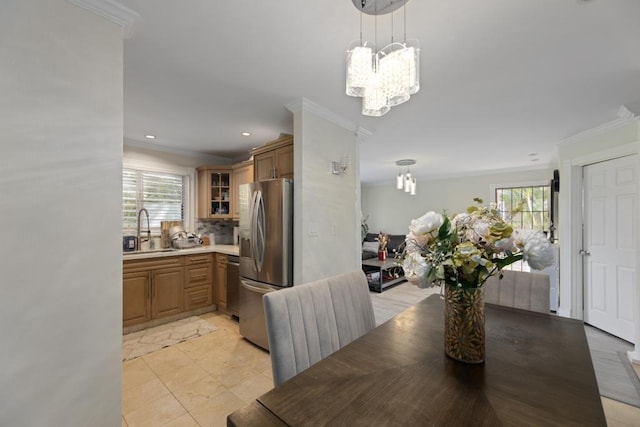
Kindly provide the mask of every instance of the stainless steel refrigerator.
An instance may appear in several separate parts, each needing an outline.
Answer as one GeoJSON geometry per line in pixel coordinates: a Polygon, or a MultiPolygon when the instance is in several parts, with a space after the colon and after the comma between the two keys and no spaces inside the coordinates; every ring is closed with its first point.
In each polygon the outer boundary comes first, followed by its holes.
{"type": "Polygon", "coordinates": [[[293,238],[293,202],[292,181],[285,179],[275,179],[240,185],[239,190],[240,214],[239,220],[240,256],[240,291],[239,328],[240,334],[250,341],[263,348],[268,349],[268,345],[262,297],[266,293],[292,286],[293,282],[293,238]]]}

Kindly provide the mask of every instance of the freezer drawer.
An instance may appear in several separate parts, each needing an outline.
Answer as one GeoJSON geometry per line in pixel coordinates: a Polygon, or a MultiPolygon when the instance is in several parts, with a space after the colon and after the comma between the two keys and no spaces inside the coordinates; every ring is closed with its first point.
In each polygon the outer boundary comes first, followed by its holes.
{"type": "Polygon", "coordinates": [[[239,321],[239,333],[248,340],[261,347],[267,350],[269,350],[264,311],[262,300],[262,296],[266,293],[278,290],[282,288],[267,285],[244,278],[240,280],[240,298],[239,321]]]}

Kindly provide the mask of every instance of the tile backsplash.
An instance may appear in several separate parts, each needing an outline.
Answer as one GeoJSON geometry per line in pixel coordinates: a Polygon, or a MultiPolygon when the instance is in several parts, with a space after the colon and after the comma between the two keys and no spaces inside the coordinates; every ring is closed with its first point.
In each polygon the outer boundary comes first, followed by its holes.
{"type": "Polygon", "coordinates": [[[207,236],[211,233],[215,233],[215,244],[233,244],[233,227],[238,225],[238,221],[228,220],[198,219],[196,219],[195,228],[195,233],[203,236],[207,236]]]}

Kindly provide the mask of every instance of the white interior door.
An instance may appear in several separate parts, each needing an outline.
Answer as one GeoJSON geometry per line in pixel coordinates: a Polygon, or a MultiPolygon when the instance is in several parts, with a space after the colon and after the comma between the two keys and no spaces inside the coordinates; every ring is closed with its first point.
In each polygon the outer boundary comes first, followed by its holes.
{"type": "Polygon", "coordinates": [[[632,343],[634,339],[634,312],[636,285],[636,266],[638,198],[638,155],[633,155],[583,167],[584,189],[584,232],[583,241],[584,291],[585,295],[584,310],[584,321],[632,343]]]}

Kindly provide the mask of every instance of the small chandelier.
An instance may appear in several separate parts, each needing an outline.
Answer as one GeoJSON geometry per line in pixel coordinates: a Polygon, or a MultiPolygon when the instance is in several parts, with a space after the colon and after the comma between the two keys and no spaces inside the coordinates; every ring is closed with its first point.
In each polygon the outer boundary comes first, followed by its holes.
{"type": "Polygon", "coordinates": [[[373,0],[373,6],[366,0],[352,0],[357,7],[360,3],[360,40],[352,44],[351,48],[347,51],[346,70],[346,95],[362,98],[362,115],[379,117],[387,113],[391,107],[399,105],[409,100],[410,96],[418,92],[420,88],[419,81],[419,49],[417,40],[407,41],[406,36],[406,0],[380,0],[380,8],[378,8],[378,0],[373,0]],[[375,15],[375,36],[377,40],[377,15],[391,13],[400,6],[404,6],[405,33],[403,42],[393,42],[393,15],[392,19],[392,28],[391,43],[382,49],[376,52],[376,45],[362,39],[362,13],[375,15]]]}
{"type": "Polygon", "coordinates": [[[416,164],[416,161],[412,159],[404,159],[396,161],[396,165],[399,167],[396,183],[396,189],[412,194],[410,195],[416,195],[416,191],[417,183],[416,178],[412,176],[409,167],[416,164]],[[403,166],[405,168],[405,172],[403,174],[402,170],[403,166]]]}

